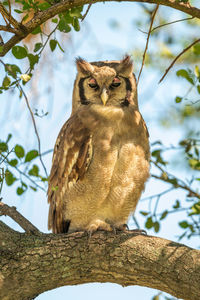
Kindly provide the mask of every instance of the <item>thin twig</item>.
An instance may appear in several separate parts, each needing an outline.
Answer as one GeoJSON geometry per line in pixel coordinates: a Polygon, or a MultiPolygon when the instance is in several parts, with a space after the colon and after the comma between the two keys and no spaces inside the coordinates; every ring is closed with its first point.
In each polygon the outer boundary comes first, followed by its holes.
{"type": "Polygon", "coordinates": [[[181,56],[191,48],[191,47],[200,42],[200,38],[196,40],[191,44],[180,52],[172,62],[168,68],[166,70],[164,74],[160,80],[159,82],[160,84],[168,73],[171,68],[172,68],[175,63],[180,57],[181,56]]]}
{"type": "Polygon", "coordinates": [[[192,16],[192,17],[185,18],[177,20],[167,23],[162,24],[153,28],[151,31],[151,33],[157,29],[161,28],[162,27],[170,25],[176,23],[189,20],[196,18],[192,16]]]}
{"type": "MultiPolygon", "coordinates": [[[[199,194],[194,191],[188,186],[185,183],[183,184],[177,182],[176,187],[179,188],[183,189],[187,191],[188,191],[190,196],[197,197],[199,200],[200,198],[200,194],[199,194]]],[[[170,177],[165,178],[154,174],[151,174],[151,177],[161,180],[169,184],[173,184],[171,183],[170,183],[169,179],[174,179],[172,178],[168,178],[170,177]]]]}
{"type": "Polygon", "coordinates": [[[139,73],[137,81],[137,86],[139,82],[139,81],[143,68],[145,60],[146,54],[148,48],[149,40],[153,24],[155,17],[159,7],[159,4],[157,4],[155,9],[152,15],[151,21],[149,29],[146,43],[145,50],[144,50],[142,63],[139,73]]]}
{"type": "Polygon", "coordinates": [[[25,230],[25,232],[30,233],[39,233],[40,231],[29,221],[16,210],[16,207],[11,207],[1,202],[0,203],[0,216],[4,216],[2,215],[8,216],[11,218],[25,230]]]}
{"type": "Polygon", "coordinates": [[[34,115],[31,108],[26,94],[20,84],[19,83],[19,88],[23,95],[25,99],[26,104],[31,116],[35,132],[38,142],[38,148],[39,158],[45,172],[46,177],[48,177],[48,174],[45,166],[41,156],[41,144],[40,139],[37,128],[35,120],[34,115]]]}
{"type": "Polygon", "coordinates": [[[92,3],[90,3],[87,8],[86,12],[85,13],[82,17],[81,22],[83,22],[87,15],[92,5],[92,3]]]}

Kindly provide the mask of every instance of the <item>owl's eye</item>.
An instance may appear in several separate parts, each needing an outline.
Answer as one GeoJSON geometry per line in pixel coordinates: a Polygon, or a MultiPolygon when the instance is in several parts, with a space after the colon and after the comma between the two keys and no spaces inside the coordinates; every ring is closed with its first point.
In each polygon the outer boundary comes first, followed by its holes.
{"type": "Polygon", "coordinates": [[[119,78],[115,77],[113,80],[112,84],[110,86],[111,90],[113,88],[119,87],[117,86],[120,86],[121,82],[119,78]]]}
{"type": "Polygon", "coordinates": [[[89,83],[88,83],[90,87],[94,89],[98,89],[98,85],[95,79],[93,78],[92,77],[89,81],[89,83]]]}

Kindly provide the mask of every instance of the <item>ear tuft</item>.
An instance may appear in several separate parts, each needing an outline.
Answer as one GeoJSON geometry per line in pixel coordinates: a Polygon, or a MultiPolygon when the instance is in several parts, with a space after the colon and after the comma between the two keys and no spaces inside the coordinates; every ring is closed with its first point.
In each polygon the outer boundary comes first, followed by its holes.
{"type": "Polygon", "coordinates": [[[128,77],[132,74],[133,70],[133,63],[130,56],[128,55],[126,55],[120,62],[118,68],[117,66],[117,70],[118,74],[123,76],[128,77]]]}
{"type": "Polygon", "coordinates": [[[76,59],[76,64],[78,72],[79,72],[85,75],[89,75],[94,71],[94,67],[89,63],[80,57],[79,57],[77,58],[76,59]]]}

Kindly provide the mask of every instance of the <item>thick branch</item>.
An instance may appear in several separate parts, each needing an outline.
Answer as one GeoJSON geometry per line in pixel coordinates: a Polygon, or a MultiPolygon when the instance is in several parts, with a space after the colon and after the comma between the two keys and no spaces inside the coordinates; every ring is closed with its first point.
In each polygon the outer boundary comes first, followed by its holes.
{"type": "MultiPolygon", "coordinates": [[[[41,11],[35,14],[33,18],[23,26],[21,24],[21,33],[12,37],[3,47],[2,52],[1,50],[0,56],[4,56],[13,46],[22,40],[36,28],[48,20],[56,15],[65,11],[68,9],[75,7],[80,6],[91,3],[91,0],[65,0],[51,6],[51,7],[44,11],[41,11]]],[[[168,6],[173,8],[184,12],[194,17],[200,18],[200,9],[190,6],[190,4],[182,2],[178,2],[177,0],[127,0],[130,2],[140,2],[161,5],[168,6]]],[[[93,3],[102,2],[106,2],[104,1],[110,2],[110,0],[94,0],[93,3]]],[[[121,2],[121,0],[116,0],[116,2],[121,2]]]]}
{"type": "Polygon", "coordinates": [[[133,285],[144,286],[159,289],[179,298],[198,300],[200,299],[200,291],[199,287],[200,277],[200,251],[192,249],[181,244],[175,243],[168,240],[149,236],[135,235],[132,232],[115,234],[111,233],[99,232],[95,233],[89,240],[87,234],[83,233],[64,234],[60,235],[44,234],[34,236],[16,232],[12,233],[9,232],[3,233],[0,226],[0,248],[1,252],[0,271],[0,299],[32,299],[42,292],[62,286],[80,284],[94,282],[110,282],[119,284],[124,286],[133,285]]]}

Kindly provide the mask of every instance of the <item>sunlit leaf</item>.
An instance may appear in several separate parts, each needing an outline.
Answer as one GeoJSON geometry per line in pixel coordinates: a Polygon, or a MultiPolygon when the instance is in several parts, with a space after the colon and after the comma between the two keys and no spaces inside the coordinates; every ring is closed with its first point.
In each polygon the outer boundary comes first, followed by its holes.
{"type": "Polygon", "coordinates": [[[27,82],[32,78],[27,74],[23,74],[21,76],[20,74],[20,78],[25,82],[27,82]]]}
{"type": "Polygon", "coordinates": [[[11,81],[11,79],[7,76],[5,76],[3,80],[3,84],[2,82],[3,87],[8,87],[10,85],[11,81]]]}

